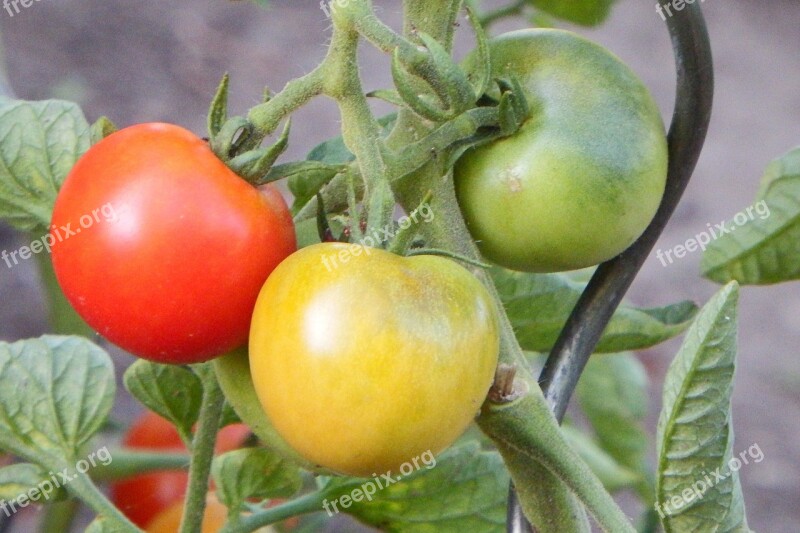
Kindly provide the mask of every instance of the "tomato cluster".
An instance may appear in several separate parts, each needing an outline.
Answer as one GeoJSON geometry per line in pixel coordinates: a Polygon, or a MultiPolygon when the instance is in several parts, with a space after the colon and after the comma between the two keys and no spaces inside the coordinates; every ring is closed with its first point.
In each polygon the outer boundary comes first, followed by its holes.
{"type": "MultiPolygon", "coordinates": [[[[184,364],[211,359],[248,342],[252,379],[260,404],[282,437],[307,460],[335,471],[363,477],[391,470],[422,453],[439,453],[459,437],[478,411],[491,384],[499,354],[498,311],[490,294],[472,273],[452,260],[434,256],[402,257],[379,249],[328,242],[297,250],[293,221],[281,194],[271,186],[258,190],[236,175],[210,149],[207,143],[180,127],[164,124],[142,124],[114,133],[91,148],[70,172],[56,201],[52,222],[54,269],[65,294],[81,316],[103,336],[136,355],[158,362],[184,364]]],[[[454,168],[455,190],[467,224],[485,258],[509,268],[528,271],[568,270],[591,266],[619,254],[641,234],[657,210],[665,186],[667,151],[661,115],[646,88],[624,64],[606,50],[566,31],[532,30],[507,34],[490,43],[494,78],[517,79],[532,111],[515,134],[467,151],[454,168]]],[[[117,503],[140,525],[152,518],[154,509],[180,498],[185,487],[185,473],[143,475],[114,488],[117,503]]],[[[127,445],[183,449],[176,432],[158,421],[133,430],[127,445]]]]}

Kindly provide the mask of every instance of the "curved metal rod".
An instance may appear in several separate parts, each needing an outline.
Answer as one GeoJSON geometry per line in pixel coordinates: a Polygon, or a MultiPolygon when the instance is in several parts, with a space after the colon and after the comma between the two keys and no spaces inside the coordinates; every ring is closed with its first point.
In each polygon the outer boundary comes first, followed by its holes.
{"type": "MultiPolygon", "coordinates": [[[[707,30],[699,3],[687,4],[683,11],[677,11],[666,20],[674,51],[677,74],[677,90],[673,117],[668,136],[669,148],[669,168],[665,193],[654,219],[640,238],[628,249],[617,257],[599,266],[569,317],[548,358],[539,379],[546,398],[557,419],[561,421],[578,380],[603,331],[672,215],[690,179],[700,154],[707,131],[712,107],[714,82],[712,56],[707,30]]],[[[514,489],[510,492],[507,528],[508,533],[525,533],[533,531],[522,513],[514,489]]]]}

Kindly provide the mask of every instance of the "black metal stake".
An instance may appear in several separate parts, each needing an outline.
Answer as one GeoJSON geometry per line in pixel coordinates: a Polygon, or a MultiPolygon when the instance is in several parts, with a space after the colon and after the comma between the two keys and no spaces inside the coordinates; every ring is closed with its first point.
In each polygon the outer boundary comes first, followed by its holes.
{"type": "MultiPolygon", "coordinates": [[[[669,150],[669,168],[665,193],[654,219],[641,237],[622,254],[598,267],[560,334],[543,368],[539,381],[546,398],[559,422],[563,419],[570,398],[581,374],[602,333],[673,213],[690,179],[700,154],[707,131],[712,107],[714,82],[711,49],[706,26],[699,3],[687,4],[683,11],[676,11],[666,21],[673,45],[677,74],[677,88],[674,112],[668,136],[669,150]]],[[[524,516],[512,484],[509,495],[507,529],[508,533],[531,533],[533,529],[524,516]]]]}

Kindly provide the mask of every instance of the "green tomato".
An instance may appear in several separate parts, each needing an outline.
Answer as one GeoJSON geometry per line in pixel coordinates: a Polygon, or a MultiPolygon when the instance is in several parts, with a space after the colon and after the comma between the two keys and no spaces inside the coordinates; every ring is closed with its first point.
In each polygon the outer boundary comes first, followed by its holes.
{"type": "Polygon", "coordinates": [[[459,202],[469,228],[485,258],[510,269],[534,272],[568,271],[594,265],[618,255],[638,238],[653,218],[663,196],[667,171],[667,144],[662,119],[651,94],[631,70],[606,49],[572,33],[563,30],[539,29],[507,33],[490,43],[493,77],[516,77],[523,86],[532,112],[516,134],[470,150],[457,162],[454,179],[459,202]]]}
{"type": "Polygon", "coordinates": [[[253,383],[264,410],[277,431],[303,457],[330,470],[360,477],[393,471],[447,448],[463,433],[478,412],[492,382],[499,354],[497,310],[487,290],[470,272],[450,259],[432,256],[401,257],[383,250],[337,243],[323,243],[307,247],[290,256],[270,275],[259,296],[251,326],[249,357],[253,383]]]}

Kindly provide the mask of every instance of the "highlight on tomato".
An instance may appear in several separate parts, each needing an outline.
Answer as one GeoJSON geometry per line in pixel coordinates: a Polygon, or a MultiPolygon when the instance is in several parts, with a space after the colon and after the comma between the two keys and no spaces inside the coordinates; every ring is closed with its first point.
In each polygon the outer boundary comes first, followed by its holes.
{"type": "Polygon", "coordinates": [[[292,217],[279,191],[271,185],[258,190],[235,174],[211,150],[206,142],[184,129],[171,124],[149,123],[132,126],[112,134],[90,148],[69,173],[56,199],[51,228],[53,267],[64,294],[82,318],[102,336],[137,356],[162,363],[188,364],[209,360],[246,343],[250,320],[259,290],[274,267],[297,248],[292,217]]]}
{"type": "Polygon", "coordinates": [[[297,452],[315,463],[341,473],[360,476],[392,470],[424,453],[439,453],[455,441],[465,430],[479,410],[493,380],[499,350],[497,310],[487,290],[470,271],[450,259],[431,255],[402,257],[386,251],[358,245],[324,243],[307,247],[290,256],[272,273],[260,293],[253,318],[249,352],[252,377],[259,400],[278,432],[297,452]]]}

